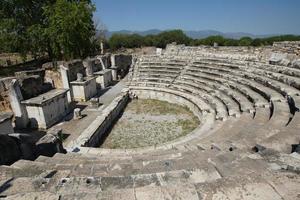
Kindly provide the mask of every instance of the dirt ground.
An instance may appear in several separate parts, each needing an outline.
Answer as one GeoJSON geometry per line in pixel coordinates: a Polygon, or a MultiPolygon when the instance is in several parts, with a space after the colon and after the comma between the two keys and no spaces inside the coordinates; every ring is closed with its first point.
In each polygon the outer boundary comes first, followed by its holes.
{"type": "Polygon", "coordinates": [[[146,100],[140,99],[138,100],[132,100],[127,106],[122,115],[112,129],[101,147],[104,148],[134,148],[159,145],[164,143],[186,135],[196,128],[199,124],[198,118],[193,115],[187,108],[178,105],[156,100],[146,100]]]}

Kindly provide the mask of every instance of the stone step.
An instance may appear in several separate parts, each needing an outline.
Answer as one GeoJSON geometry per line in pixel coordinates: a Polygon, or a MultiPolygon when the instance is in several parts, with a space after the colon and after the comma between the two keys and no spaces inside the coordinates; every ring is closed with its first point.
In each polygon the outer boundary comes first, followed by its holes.
{"type": "Polygon", "coordinates": [[[192,81],[198,82],[207,83],[205,82],[217,83],[220,85],[225,85],[235,89],[249,98],[252,99],[255,104],[256,107],[260,107],[265,106],[269,104],[267,100],[262,96],[258,93],[249,88],[248,86],[238,83],[225,79],[217,77],[210,76],[197,74],[186,73],[184,76],[189,80],[194,80],[192,81]]]}
{"type": "Polygon", "coordinates": [[[209,73],[209,75],[214,75],[218,77],[223,77],[233,81],[240,82],[246,85],[247,85],[256,92],[258,92],[262,95],[270,99],[275,101],[280,100],[284,100],[283,96],[275,90],[272,89],[266,86],[260,82],[256,82],[260,80],[261,79],[254,79],[258,77],[257,76],[253,74],[242,71],[237,71],[221,69],[223,71],[220,71],[219,66],[214,66],[210,67],[208,66],[202,67],[204,66],[200,66],[196,69],[192,69],[196,71],[198,71],[197,70],[203,73],[209,73]]]}
{"type": "Polygon", "coordinates": [[[233,116],[235,115],[238,117],[240,113],[239,104],[232,99],[227,93],[219,92],[218,90],[211,88],[206,85],[203,85],[192,83],[188,81],[178,80],[173,83],[175,87],[175,85],[179,85],[185,88],[189,89],[195,93],[199,91],[200,94],[207,93],[205,94],[211,95],[221,100],[226,106],[228,110],[228,114],[229,116],[233,116]]]}
{"type": "Polygon", "coordinates": [[[227,108],[225,103],[220,99],[213,96],[207,93],[201,92],[200,91],[198,92],[186,86],[178,85],[177,86],[176,84],[172,86],[172,89],[177,90],[184,92],[186,92],[198,98],[200,98],[204,100],[206,102],[212,104],[212,105],[215,109],[216,114],[216,118],[217,120],[221,120],[223,121],[227,119],[228,115],[228,108],[227,108]]]}
{"type": "Polygon", "coordinates": [[[273,111],[273,115],[270,122],[275,121],[274,123],[279,124],[282,126],[286,126],[288,124],[289,120],[292,116],[290,112],[290,108],[287,102],[272,102],[274,108],[273,111]]]}
{"type": "Polygon", "coordinates": [[[253,87],[249,87],[249,84],[247,83],[240,82],[239,79],[236,78],[232,80],[229,78],[225,76],[214,72],[214,71],[200,69],[196,69],[199,71],[196,73],[189,72],[188,75],[190,76],[194,76],[195,78],[199,78],[205,80],[218,81],[223,84],[226,83],[230,85],[235,88],[239,89],[243,92],[247,94],[255,101],[255,105],[259,106],[263,106],[268,105],[268,102],[265,97],[260,94],[262,93],[257,93],[257,91],[253,90],[253,87]]]}

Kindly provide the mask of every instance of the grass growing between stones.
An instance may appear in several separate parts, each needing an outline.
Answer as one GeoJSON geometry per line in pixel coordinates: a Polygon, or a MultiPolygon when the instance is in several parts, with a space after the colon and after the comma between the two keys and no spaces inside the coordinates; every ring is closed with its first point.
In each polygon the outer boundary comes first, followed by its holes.
{"type": "Polygon", "coordinates": [[[186,135],[195,129],[200,123],[197,117],[186,107],[162,101],[147,99],[140,99],[138,100],[132,100],[127,106],[122,116],[114,126],[102,146],[102,148],[119,148],[123,149],[128,148],[134,148],[159,145],[186,135]]]}

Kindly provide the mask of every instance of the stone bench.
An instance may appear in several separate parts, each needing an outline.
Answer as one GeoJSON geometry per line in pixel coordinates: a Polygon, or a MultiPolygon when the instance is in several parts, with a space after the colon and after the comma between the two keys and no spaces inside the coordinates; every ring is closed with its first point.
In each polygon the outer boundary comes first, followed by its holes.
{"type": "Polygon", "coordinates": [[[159,73],[164,74],[176,74],[176,75],[180,73],[180,71],[178,70],[160,69],[156,69],[144,68],[146,69],[141,69],[139,70],[139,74],[145,73],[150,74],[155,74],[159,73]]]}
{"type": "Polygon", "coordinates": [[[199,68],[197,69],[193,68],[193,71],[191,70],[189,71],[196,72],[198,71],[201,73],[205,73],[209,75],[207,76],[213,75],[217,77],[223,77],[229,80],[234,80],[238,82],[241,82],[247,85],[252,89],[254,89],[254,91],[258,92],[265,97],[274,101],[279,101],[284,99],[284,97],[279,93],[275,90],[266,86],[260,82],[259,81],[258,83],[259,79],[254,79],[258,77],[256,76],[248,73],[235,71],[228,71],[222,70],[222,74],[218,69],[212,68],[208,69],[210,70],[199,68]]]}
{"type": "Polygon", "coordinates": [[[191,83],[187,81],[176,81],[175,80],[174,85],[181,85],[186,86],[186,87],[201,93],[205,93],[221,100],[226,106],[228,111],[228,115],[231,116],[239,116],[240,113],[239,106],[232,98],[221,92],[217,92],[211,88],[207,87],[207,86],[191,83]]]}
{"type": "Polygon", "coordinates": [[[22,101],[21,104],[24,105],[27,112],[27,115],[30,122],[30,125],[32,128],[47,129],[67,115],[69,107],[69,104],[67,98],[67,92],[70,90],[64,89],[55,89],[48,92],[27,100],[22,101]]]}
{"type": "Polygon", "coordinates": [[[197,78],[190,76],[186,75],[181,78],[185,80],[185,81],[192,82],[197,83],[195,84],[207,85],[214,90],[218,91],[218,90],[224,94],[226,94],[232,98],[239,106],[241,111],[243,112],[247,112],[251,113],[255,112],[255,102],[246,94],[241,92],[235,88],[225,85],[224,82],[220,83],[215,80],[213,81],[206,79],[202,79],[201,77],[197,77],[197,78]]]}
{"type": "Polygon", "coordinates": [[[202,98],[203,99],[208,103],[212,104],[216,112],[216,119],[219,120],[226,120],[226,119],[229,114],[228,109],[226,105],[226,103],[219,98],[211,95],[203,90],[200,92],[201,91],[197,91],[189,87],[188,86],[175,84],[171,87],[181,91],[188,92],[198,98],[202,98]]]}
{"type": "Polygon", "coordinates": [[[232,88],[238,91],[243,94],[254,103],[256,107],[261,106],[268,106],[269,104],[268,100],[266,99],[258,93],[249,88],[248,86],[241,83],[236,83],[238,82],[228,80],[223,78],[211,76],[208,79],[208,77],[205,73],[204,75],[191,73],[190,75],[187,71],[187,73],[185,73],[183,77],[187,77],[186,78],[194,81],[195,82],[199,81],[206,82],[218,83],[220,85],[227,85],[232,88]]]}
{"type": "MultiPolygon", "coordinates": [[[[241,73],[249,74],[253,76],[254,75],[259,78],[265,79],[265,83],[273,81],[277,87],[278,91],[284,91],[290,95],[299,93],[299,91],[294,88],[288,85],[294,85],[295,87],[299,87],[300,79],[296,77],[289,75],[279,73],[264,69],[259,68],[254,66],[244,65],[239,65],[234,67],[242,71],[241,73]]],[[[205,65],[207,68],[207,65],[215,67],[220,68],[221,66],[224,71],[224,67],[231,70],[234,66],[229,64],[215,63],[205,63],[206,65],[205,65]]]]}

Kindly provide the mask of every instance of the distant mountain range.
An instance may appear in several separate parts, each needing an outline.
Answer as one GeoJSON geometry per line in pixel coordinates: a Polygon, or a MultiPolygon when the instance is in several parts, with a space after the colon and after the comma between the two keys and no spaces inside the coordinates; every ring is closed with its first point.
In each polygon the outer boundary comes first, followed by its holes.
{"type": "MultiPolygon", "coordinates": [[[[255,34],[240,32],[232,32],[226,33],[218,31],[212,30],[201,30],[199,31],[184,31],[186,35],[194,39],[198,39],[205,38],[209,36],[216,35],[220,35],[227,38],[238,39],[239,39],[242,37],[261,38],[270,37],[278,34],[255,35],[255,34]]],[[[121,30],[119,31],[111,31],[107,32],[106,36],[109,38],[114,34],[116,33],[121,34],[138,34],[143,36],[150,35],[155,35],[160,33],[164,31],[163,30],[155,29],[150,29],[152,30],[140,31],[121,30]]]]}

